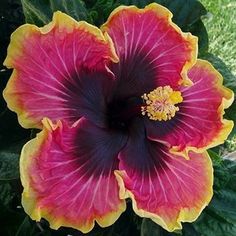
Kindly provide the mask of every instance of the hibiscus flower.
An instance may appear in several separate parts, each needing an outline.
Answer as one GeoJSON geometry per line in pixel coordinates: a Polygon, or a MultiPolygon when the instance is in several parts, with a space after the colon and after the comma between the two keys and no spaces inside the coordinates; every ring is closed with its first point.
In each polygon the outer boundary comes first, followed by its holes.
{"type": "Polygon", "coordinates": [[[131,198],[134,211],[140,216],[149,218],[169,231],[181,229],[181,222],[193,222],[212,198],[213,171],[212,164],[206,149],[224,142],[232,128],[233,123],[223,119],[224,110],[233,102],[233,92],[222,85],[222,77],[207,61],[197,60],[197,38],[188,33],[183,33],[171,20],[172,15],[166,8],[154,3],[142,9],[132,6],[121,6],[114,10],[107,21],[100,29],[83,21],[77,22],[62,12],[54,13],[52,22],[41,28],[28,24],[23,25],[13,33],[5,62],[6,67],[15,69],[3,93],[9,108],[17,113],[21,125],[26,128],[35,128],[43,130],[23,147],[20,162],[20,173],[23,186],[22,203],[26,212],[33,219],[39,221],[42,217],[49,221],[51,227],[55,229],[64,226],[76,228],[85,233],[91,230],[96,222],[103,227],[113,224],[126,209],[126,198],[131,198]]]}

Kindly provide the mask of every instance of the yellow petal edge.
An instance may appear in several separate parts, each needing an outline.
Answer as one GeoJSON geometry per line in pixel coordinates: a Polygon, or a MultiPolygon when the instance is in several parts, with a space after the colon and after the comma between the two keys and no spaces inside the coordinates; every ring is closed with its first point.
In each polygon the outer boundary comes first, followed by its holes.
{"type": "Polygon", "coordinates": [[[92,230],[95,224],[95,220],[101,227],[107,227],[111,225],[120,217],[121,213],[126,210],[126,204],[125,200],[122,201],[117,211],[108,213],[102,217],[98,216],[93,219],[94,220],[85,225],[78,222],[76,223],[68,221],[65,217],[61,218],[56,218],[52,215],[48,209],[37,206],[37,195],[34,191],[30,184],[29,168],[34,160],[35,156],[39,153],[45,143],[51,138],[50,133],[54,130],[62,127],[62,123],[60,121],[55,125],[48,119],[44,117],[43,124],[43,129],[36,137],[25,144],[22,150],[20,160],[20,175],[22,184],[24,188],[22,195],[22,205],[26,213],[34,220],[38,221],[42,218],[46,219],[49,223],[51,228],[55,230],[62,226],[67,227],[71,227],[81,231],[81,232],[86,233],[92,230]]]}
{"type": "Polygon", "coordinates": [[[132,206],[135,213],[141,217],[149,218],[156,223],[168,231],[171,232],[182,229],[181,221],[182,222],[194,222],[199,216],[203,210],[209,203],[212,198],[213,194],[213,170],[211,158],[209,156],[207,152],[204,152],[202,158],[206,158],[207,162],[207,171],[209,178],[209,191],[206,196],[204,200],[204,204],[202,204],[201,208],[194,207],[190,208],[184,208],[184,207],[179,210],[179,213],[176,221],[174,222],[166,222],[161,216],[144,210],[145,209],[138,208],[136,200],[134,194],[130,191],[125,188],[125,186],[123,178],[126,174],[125,171],[115,171],[115,173],[120,189],[119,194],[121,199],[125,199],[130,198],[132,201],[132,206]]]}
{"type": "Polygon", "coordinates": [[[189,146],[186,147],[183,151],[179,151],[179,147],[177,146],[172,147],[170,151],[173,154],[182,156],[187,159],[189,159],[188,155],[189,151],[192,151],[196,153],[201,153],[208,149],[216,146],[221,144],[225,141],[232,130],[234,126],[234,122],[231,120],[227,120],[222,117],[225,113],[225,109],[229,107],[233,103],[234,99],[234,94],[232,90],[224,86],[223,85],[223,78],[221,74],[213,67],[211,63],[205,60],[198,59],[196,64],[199,66],[206,68],[207,70],[213,72],[217,78],[216,89],[220,90],[223,95],[221,104],[218,108],[218,109],[217,113],[220,114],[221,118],[221,123],[224,125],[218,134],[209,144],[204,147],[200,148],[189,146]]]}
{"type": "Polygon", "coordinates": [[[133,5],[131,6],[120,6],[113,10],[108,19],[106,23],[105,23],[101,26],[101,30],[104,32],[108,32],[108,30],[111,19],[124,10],[129,10],[133,11],[137,13],[144,13],[151,10],[152,11],[156,13],[158,17],[162,17],[163,19],[167,21],[170,26],[187,41],[188,41],[192,50],[191,51],[191,55],[190,60],[186,62],[182,69],[181,73],[182,81],[180,81],[180,84],[182,84],[186,86],[192,85],[192,81],[189,78],[187,74],[189,69],[196,63],[198,52],[198,38],[190,33],[185,33],[174,23],[172,21],[173,14],[166,8],[159,4],[155,3],[148,4],[144,9],[140,9],[133,5]]]}
{"type": "Polygon", "coordinates": [[[7,54],[4,64],[7,68],[14,68],[13,72],[8,82],[6,87],[3,92],[3,96],[7,103],[9,109],[17,113],[18,117],[18,120],[22,127],[27,128],[42,128],[41,123],[35,121],[30,115],[21,103],[19,98],[17,92],[16,82],[18,78],[18,70],[14,69],[15,65],[14,61],[19,58],[24,54],[23,43],[25,39],[36,33],[36,34],[40,34],[45,35],[56,27],[66,29],[68,33],[72,32],[74,29],[78,30],[82,30],[96,37],[98,41],[100,41],[109,46],[111,52],[110,55],[110,60],[116,63],[120,60],[116,54],[114,46],[112,41],[108,35],[102,33],[100,29],[84,21],[80,21],[78,22],[69,16],[59,11],[58,11],[53,14],[52,22],[40,28],[35,25],[27,24],[22,25],[12,33],[10,43],[8,47],[7,54]]]}

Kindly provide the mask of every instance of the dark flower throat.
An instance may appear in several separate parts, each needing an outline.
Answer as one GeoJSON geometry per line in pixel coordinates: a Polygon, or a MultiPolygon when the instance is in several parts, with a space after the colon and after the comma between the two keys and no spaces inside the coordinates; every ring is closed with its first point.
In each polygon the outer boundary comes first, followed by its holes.
{"type": "Polygon", "coordinates": [[[111,102],[108,106],[107,115],[109,128],[117,130],[126,131],[127,131],[129,126],[133,119],[137,117],[142,116],[141,111],[141,106],[143,105],[143,101],[142,98],[140,98],[134,97],[123,100],[115,100],[111,102]]]}

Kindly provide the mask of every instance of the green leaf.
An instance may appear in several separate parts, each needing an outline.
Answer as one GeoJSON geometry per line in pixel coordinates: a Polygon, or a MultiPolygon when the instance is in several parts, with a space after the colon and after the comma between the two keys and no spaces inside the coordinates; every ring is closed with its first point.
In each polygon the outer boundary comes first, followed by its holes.
{"type": "Polygon", "coordinates": [[[19,170],[18,166],[19,158],[19,154],[17,154],[5,151],[1,151],[0,154],[0,180],[15,179],[19,178],[19,170]]]}
{"type": "Polygon", "coordinates": [[[25,140],[29,139],[30,134],[30,130],[24,129],[19,125],[16,114],[9,110],[10,109],[5,108],[5,109],[0,115],[0,153],[1,151],[2,150],[9,149],[9,146],[12,146],[12,144],[20,142],[21,140],[25,140]]]}
{"type": "Polygon", "coordinates": [[[50,2],[51,8],[53,12],[57,10],[59,10],[66,13],[72,17],[77,20],[83,20],[90,21],[89,16],[87,10],[83,1],[79,0],[50,0],[50,2]]]}
{"type": "Polygon", "coordinates": [[[200,58],[207,60],[211,62],[217,70],[221,73],[224,78],[224,84],[227,88],[228,87],[234,91],[235,94],[236,92],[236,76],[232,74],[232,73],[223,61],[218,57],[210,53],[208,53],[204,55],[200,58]]]}
{"type": "Polygon", "coordinates": [[[220,163],[218,164],[215,163],[214,168],[214,191],[216,192],[224,188],[227,184],[230,178],[230,174],[228,173],[227,168],[224,163],[223,159],[221,158],[222,159],[220,163]]]}
{"type": "Polygon", "coordinates": [[[33,233],[34,229],[33,230],[29,219],[27,215],[24,220],[18,229],[18,231],[17,231],[15,236],[25,236],[23,235],[33,236],[32,232],[33,234],[34,232],[33,233]]]}
{"type": "Polygon", "coordinates": [[[141,227],[141,236],[147,236],[151,235],[156,236],[161,236],[161,228],[153,222],[151,220],[147,219],[143,219],[141,227]]]}
{"type": "MultiPolygon", "coordinates": [[[[233,90],[234,93],[236,93],[236,76],[232,74],[232,73],[228,68],[224,62],[218,57],[210,53],[206,53],[208,54],[202,55],[203,60],[204,59],[210,61],[213,65],[222,75],[224,79],[224,85],[232,90],[233,90]]],[[[233,104],[229,107],[231,108],[226,109],[226,118],[234,121],[235,123],[236,121],[236,100],[234,100],[233,104]]],[[[235,126],[232,132],[231,131],[231,136],[236,134],[236,128],[235,126]]]]}
{"type": "Polygon", "coordinates": [[[51,234],[49,230],[45,230],[41,227],[40,223],[36,223],[36,222],[31,220],[27,215],[19,227],[15,235],[16,236],[46,236],[50,236],[51,234]]]}
{"type": "Polygon", "coordinates": [[[191,223],[184,223],[183,226],[182,232],[182,236],[203,236],[198,232],[196,231],[191,223]]]}
{"type": "Polygon", "coordinates": [[[114,9],[121,4],[118,3],[114,0],[98,0],[94,1],[85,1],[85,3],[88,9],[89,14],[93,21],[95,25],[99,26],[105,22],[113,9],[114,9]]]}
{"type": "Polygon", "coordinates": [[[50,22],[52,18],[53,12],[54,12],[58,10],[63,12],[69,15],[75,19],[78,20],[85,20],[90,22],[91,20],[88,13],[83,1],[79,0],[21,0],[25,17],[25,21],[28,23],[36,24],[38,26],[42,26],[50,22]]]}
{"type": "Polygon", "coordinates": [[[173,14],[173,20],[179,27],[183,29],[187,28],[196,22],[200,20],[201,16],[208,14],[205,8],[199,1],[195,0],[156,0],[155,2],[159,3],[164,6],[168,8],[173,14]]]}
{"type": "Polygon", "coordinates": [[[7,149],[1,150],[0,151],[0,181],[7,180],[18,179],[19,177],[19,160],[20,152],[25,141],[21,141],[23,142],[20,142],[8,147],[7,149]]]}
{"type": "Polygon", "coordinates": [[[199,1],[195,0],[154,0],[156,1],[148,0],[107,0],[109,1],[103,0],[96,0],[98,1],[93,1],[93,5],[91,8],[91,0],[90,3],[86,5],[89,7],[90,6],[90,10],[96,11],[99,12],[98,17],[104,16],[103,17],[105,20],[109,15],[113,9],[120,5],[135,5],[140,8],[142,8],[151,3],[154,2],[158,3],[164,6],[170,10],[173,14],[173,20],[179,27],[184,28],[185,28],[191,25],[199,20],[201,16],[206,15],[207,13],[206,9],[204,7],[199,1]]]}
{"type": "Polygon", "coordinates": [[[199,219],[194,223],[192,225],[197,232],[202,236],[221,236],[225,235],[230,236],[235,236],[236,234],[236,181],[236,162],[224,159],[221,164],[215,167],[214,178],[214,196],[210,204],[203,212],[199,219]]]}
{"type": "Polygon", "coordinates": [[[0,223],[1,221],[0,228],[0,235],[7,235],[5,236],[11,235],[15,235],[15,231],[16,232],[18,227],[22,220],[22,216],[26,215],[21,213],[23,213],[22,210],[23,209],[19,209],[16,207],[20,204],[17,199],[18,195],[17,190],[16,181],[0,181],[0,223]]]}
{"type": "Polygon", "coordinates": [[[12,188],[9,183],[0,183],[0,200],[1,204],[5,205],[6,206],[11,202],[14,197],[14,194],[12,192],[12,188]]]}
{"type": "Polygon", "coordinates": [[[199,57],[208,51],[209,45],[209,40],[207,31],[202,21],[203,20],[198,20],[193,24],[186,28],[185,31],[189,31],[190,32],[194,35],[198,37],[198,43],[199,57]]]}
{"type": "Polygon", "coordinates": [[[1,224],[0,229],[0,235],[8,236],[14,236],[22,220],[22,214],[19,213],[14,211],[10,210],[0,202],[0,220],[1,224]]]}
{"type": "Polygon", "coordinates": [[[146,218],[144,218],[142,222],[141,228],[141,232],[140,236],[182,236],[181,231],[171,233],[165,230],[161,227],[151,220],[146,218]]]}
{"type": "Polygon", "coordinates": [[[213,163],[213,165],[218,165],[222,162],[222,158],[218,155],[219,154],[211,149],[209,149],[208,152],[209,156],[210,156],[213,163]]]}

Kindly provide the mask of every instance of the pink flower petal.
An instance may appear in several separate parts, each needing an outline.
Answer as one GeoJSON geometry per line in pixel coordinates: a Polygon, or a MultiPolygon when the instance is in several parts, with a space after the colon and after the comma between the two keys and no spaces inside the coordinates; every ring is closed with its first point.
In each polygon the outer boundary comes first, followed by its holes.
{"type": "Polygon", "coordinates": [[[139,9],[134,6],[122,6],[115,9],[111,14],[107,22],[102,27],[102,31],[108,33],[112,39],[117,53],[120,60],[118,64],[114,64],[112,68],[118,79],[117,92],[121,97],[140,96],[145,92],[149,92],[159,86],[169,85],[174,88],[184,79],[185,83],[187,80],[186,70],[190,68],[196,62],[197,45],[197,41],[195,37],[188,33],[182,33],[180,29],[171,21],[172,14],[165,8],[160,5],[154,3],[147,6],[143,9],[139,9]]]}
{"type": "MultiPolygon", "coordinates": [[[[18,113],[19,121],[23,127],[30,128],[34,127],[41,128],[41,121],[43,117],[47,117],[55,121],[59,119],[67,120],[70,124],[76,121],[82,116],[90,117],[97,113],[102,112],[104,95],[101,92],[103,86],[101,77],[107,83],[112,80],[111,75],[107,70],[106,67],[110,60],[116,61],[118,60],[110,39],[104,36],[99,29],[85,22],[77,22],[65,14],[60,12],[56,12],[53,17],[53,21],[42,28],[27,24],[20,27],[13,33],[8,50],[8,54],[4,63],[7,67],[15,69],[4,92],[4,96],[10,109],[18,113]],[[85,86],[84,80],[89,80],[85,86]]],[[[97,121],[102,118],[92,118],[97,121]]]]}
{"type": "Polygon", "coordinates": [[[67,125],[60,122],[54,126],[49,120],[45,119],[43,131],[34,139],[27,143],[23,149],[20,162],[21,178],[24,189],[22,201],[23,206],[27,214],[33,219],[39,221],[42,217],[48,220],[51,228],[56,229],[62,226],[72,227],[85,233],[91,230],[94,226],[95,220],[100,226],[105,227],[113,224],[125,209],[125,201],[119,199],[118,192],[118,185],[113,171],[118,168],[118,161],[117,157],[118,153],[125,143],[127,138],[123,134],[115,133],[110,133],[103,129],[98,128],[87,120],[83,118],[74,127],[70,128],[67,125]]]}
{"type": "MultiPolygon", "coordinates": [[[[203,209],[210,201],[213,193],[212,189],[213,181],[213,170],[210,158],[206,153],[199,154],[192,152],[189,153],[189,161],[182,157],[174,155],[169,152],[168,148],[161,144],[147,139],[144,130],[135,127],[129,140],[124,149],[120,152],[119,157],[120,161],[119,166],[120,171],[116,171],[116,175],[120,186],[120,197],[123,199],[128,198],[132,199],[134,211],[142,217],[146,217],[150,218],[155,222],[167,230],[172,231],[182,228],[181,222],[192,222],[198,217],[203,209]]],[[[139,127],[141,124],[135,124],[139,127]]]]}
{"type": "Polygon", "coordinates": [[[233,92],[222,85],[222,77],[207,61],[199,60],[198,61],[195,66],[190,70],[189,75],[190,79],[193,81],[193,85],[188,87],[181,87],[181,90],[183,98],[183,102],[179,106],[179,111],[170,121],[164,122],[153,122],[146,119],[146,125],[148,137],[154,140],[158,140],[163,142],[167,142],[172,147],[172,151],[186,151],[190,149],[201,151],[201,149],[208,148],[218,145],[224,142],[231,131],[233,126],[233,121],[223,120],[224,109],[228,107],[233,101],[233,92]]]}

